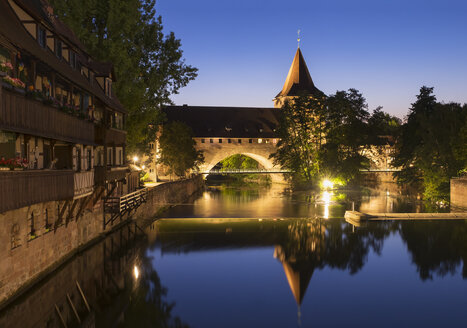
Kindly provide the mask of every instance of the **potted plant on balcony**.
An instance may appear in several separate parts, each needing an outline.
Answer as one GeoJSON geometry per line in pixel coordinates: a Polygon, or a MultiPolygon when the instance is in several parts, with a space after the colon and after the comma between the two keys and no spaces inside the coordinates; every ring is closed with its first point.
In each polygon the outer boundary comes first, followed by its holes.
{"type": "Polygon", "coordinates": [[[0,77],[4,77],[4,76],[8,75],[9,71],[10,71],[14,68],[13,67],[11,63],[12,62],[4,62],[0,63],[0,77]]]}
{"type": "Polygon", "coordinates": [[[25,93],[25,84],[21,80],[17,78],[13,78],[8,75],[6,76],[4,76],[2,80],[11,86],[13,90],[23,94],[25,93]]]}
{"type": "Polygon", "coordinates": [[[10,170],[8,160],[7,160],[3,157],[1,157],[0,162],[0,171],[3,171],[10,170]]]}

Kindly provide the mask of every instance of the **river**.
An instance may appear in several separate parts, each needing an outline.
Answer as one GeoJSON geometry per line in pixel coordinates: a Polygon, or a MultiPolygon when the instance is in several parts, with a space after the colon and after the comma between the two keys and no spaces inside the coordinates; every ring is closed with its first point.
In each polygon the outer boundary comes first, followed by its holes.
{"type": "Polygon", "coordinates": [[[467,327],[467,221],[371,222],[357,226],[343,220],[345,210],[352,209],[375,212],[420,212],[426,209],[415,197],[404,196],[394,185],[388,184],[376,188],[353,191],[291,192],[279,186],[234,188],[226,186],[211,186],[192,203],[175,206],[142,232],[133,224],[123,228],[81,254],[14,302],[0,314],[0,327],[21,327],[60,326],[64,322],[69,326],[130,327],[321,327],[327,326],[366,327],[467,327]]]}

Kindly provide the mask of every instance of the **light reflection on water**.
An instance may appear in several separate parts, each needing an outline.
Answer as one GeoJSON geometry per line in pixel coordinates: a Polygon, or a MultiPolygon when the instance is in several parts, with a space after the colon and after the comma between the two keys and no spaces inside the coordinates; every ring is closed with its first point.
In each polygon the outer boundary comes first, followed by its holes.
{"type": "MultiPolygon", "coordinates": [[[[467,221],[372,222],[355,226],[342,220],[345,210],[353,208],[371,212],[408,211],[424,211],[423,205],[412,198],[401,195],[394,186],[384,186],[378,190],[306,192],[290,192],[281,187],[268,188],[210,188],[191,204],[177,206],[166,213],[166,219],[156,221],[145,230],[146,235],[140,239],[127,226],[80,255],[0,315],[0,327],[26,327],[47,326],[51,321],[60,325],[55,304],[67,315],[69,326],[77,326],[75,316],[68,306],[67,294],[74,295],[73,302],[77,307],[81,296],[76,290],[75,281],[79,281],[93,309],[89,317],[95,327],[256,327],[364,326],[373,327],[419,326],[426,327],[467,326],[467,264],[467,221]],[[29,310],[38,315],[24,316],[29,310]],[[55,286],[68,286],[62,290],[55,286]]],[[[86,309],[82,303],[78,314],[85,319],[86,309]]]]}
{"type": "Polygon", "coordinates": [[[162,282],[169,289],[168,298],[177,303],[173,312],[193,327],[251,327],[336,326],[434,326],[467,324],[464,308],[467,303],[467,270],[464,264],[467,257],[467,225],[463,222],[382,222],[353,226],[342,219],[346,209],[353,208],[371,212],[412,211],[423,211],[423,204],[386,189],[342,192],[335,191],[290,193],[280,188],[260,189],[211,188],[192,205],[172,209],[167,215],[170,219],[160,220],[154,226],[155,241],[149,254],[162,282]],[[441,295],[449,295],[448,300],[441,295]]]}

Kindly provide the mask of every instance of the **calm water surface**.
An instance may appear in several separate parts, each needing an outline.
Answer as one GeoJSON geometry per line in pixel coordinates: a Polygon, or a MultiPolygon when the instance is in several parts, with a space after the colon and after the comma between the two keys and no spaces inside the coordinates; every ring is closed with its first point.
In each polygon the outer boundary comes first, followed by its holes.
{"type": "MultiPolygon", "coordinates": [[[[424,211],[423,205],[413,199],[400,195],[391,184],[374,190],[310,193],[290,193],[279,187],[267,188],[240,188],[211,187],[191,204],[174,207],[167,212],[165,218],[157,221],[147,228],[146,235],[141,241],[124,247],[101,271],[112,271],[115,278],[105,278],[95,293],[93,320],[96,326],[159,327],[343,327],[467,327],[467,223],[462,221],[376,222],[355,226],[343,220],[344,210],[352,208],[375,212],[393,212],[424,211]]],[[[26,306],[32,301],[24,298],[10,312],[26,306]]],[[[105,246],[102,254],[107,254],[109,246],[105,246]]],[[[94,294],[90,286],[85,293],[94,294]]],[[[103,246],[97,244],[91,252],[103,246]]]]}

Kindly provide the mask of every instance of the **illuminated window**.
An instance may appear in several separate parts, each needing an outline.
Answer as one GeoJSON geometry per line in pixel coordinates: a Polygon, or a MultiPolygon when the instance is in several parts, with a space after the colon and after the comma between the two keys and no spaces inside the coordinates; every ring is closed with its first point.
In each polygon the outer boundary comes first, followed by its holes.
{"type": "Polygon", "coordinates": [[[258,143],[262,143],[263,140],[262,139],[258,139],[258,143]]]}
{"type": "Polygon", "coordinates": [[[268,144],[269,143],[269,139],[265,139],[265,143],[268,144]]]}
{"type": "Polygon", "coordinates": [[[275,144],[277,143],[277,139],[273,139],[272,141],[274,145],[275,144]]]}

